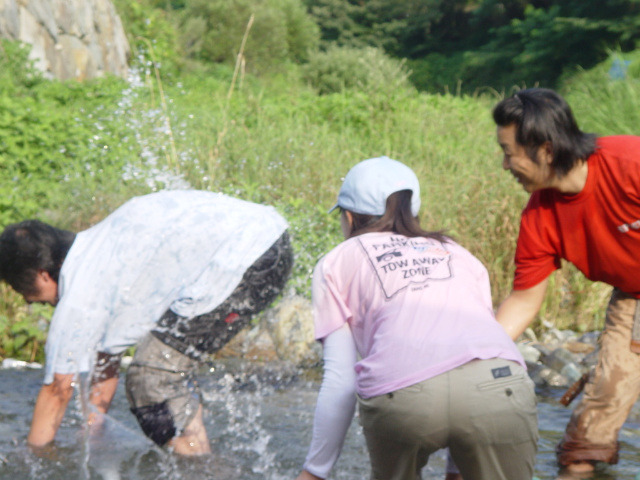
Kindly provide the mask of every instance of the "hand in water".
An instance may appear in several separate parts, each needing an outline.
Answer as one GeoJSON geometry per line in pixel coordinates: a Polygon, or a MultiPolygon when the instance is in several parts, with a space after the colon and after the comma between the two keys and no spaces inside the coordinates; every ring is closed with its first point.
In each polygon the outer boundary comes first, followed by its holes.
{"type": "Polygon", "coordinates": [[[36,446],[28,444],[31,451],[36,457],[45,459],[53,461],[56,461],[59,453],[53,442],[51,442],[43,446],[36,446]]]}
{"type": "Polygon", "coordinates": [[[99,435],[103,432],[105,424],[105,414],[97,411],[93,411],[89,413],[87,421],[87,425],[90,437],[91,436],[99,435]]]}
{"type": "Polygon", "coordinates": [[[325,480],[320,477],[316,476],[305,470],[303,470],[296,479],[297,480],[325,480]]]}

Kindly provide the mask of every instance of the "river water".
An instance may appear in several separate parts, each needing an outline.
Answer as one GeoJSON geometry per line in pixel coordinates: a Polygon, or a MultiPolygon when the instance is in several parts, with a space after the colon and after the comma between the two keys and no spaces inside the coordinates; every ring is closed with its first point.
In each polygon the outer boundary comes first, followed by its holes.
{"type": "MultiPolygon", "coordinates": [[[[143,436],[129,411],[121,382],[110,412],[100,433],[89,437],[83,429],[80,401],[74,401],[68,410],[54,444],[36,456],[25,444],[33,407],[42,379],[42,370],[0,370],[0,479],[23,480],[69,480],[175,480],[179,479],[246,480],[282,480],[295,478],[304,459],[310,438],[314,406],[319,384],[317,379],[283,368],[221,363],[203,372],[200,380],[205,402],[205,419],[214,454],[206,459],[180,459],[153,445],[143,436]]],[[[557,478],[553,449],[561,437],[571,411],[557,403],[563,390],[538,390],[540,439],[535,474],[540,480],[557,478]]],[[[636,404],[620,435],[621,455],[619,464],[598,469],[593,479],[635,480],[640,473],[640,405],[636,404]]],[[[343,452],[331,478],[335,480],[364,480],[368,478],[368,459],[363,437],[355,418],[343,452]]],[[[444,479],[445,453],[436,452],[423,472],[423,479],[444,479]]]]}

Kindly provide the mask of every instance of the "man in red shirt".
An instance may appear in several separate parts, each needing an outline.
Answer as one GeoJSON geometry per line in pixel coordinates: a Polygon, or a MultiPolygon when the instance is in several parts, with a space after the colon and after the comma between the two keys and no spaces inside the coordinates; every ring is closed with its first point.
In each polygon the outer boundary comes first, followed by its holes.
{"type": "Polygon", "coordinates": [[[533,88],[521,91],[499,102],[492,111],[499,143],[504,153],[503,165],[531,196],[522,216],[515,258],[516,270],[512,292],[499,307],[496,317],[513,339],[517,338],[533,320],[542,303],[550,274],[560,267],[561,258],[570,261],[591,280],[606,282],[614,288],[607,311],[605,328],[600,338],[601,348],[597,365],[585,388],[583,398],[574,411],[563,438],[557,448],[558,463],[570,472],[589,472],[596,462],[616,463],[618,458],[618,433],[640,393],[640,250],[640,137],[628,136],[600,137],[580,131],[567,102],[552,90],[533,88]]]}

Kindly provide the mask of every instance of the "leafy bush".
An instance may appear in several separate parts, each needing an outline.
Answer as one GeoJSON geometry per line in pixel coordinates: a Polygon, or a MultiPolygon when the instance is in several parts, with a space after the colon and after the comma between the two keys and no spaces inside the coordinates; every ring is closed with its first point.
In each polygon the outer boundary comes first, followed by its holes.
{"type": "Polygon", "coordinates": [[[28,57],[30,48],[18,42],[4,39],[0,39],[0,95],[5,95],[9,96],[25,94],[32,88],[44,80],[40,72],[33,66],[33,62],[28,57]]]}
{"type": "Polygon", "coordinates": [[[114,0],[114,4],[121,19],[134,55],[133,63],[140,63],[145,66],[152,67],[152,61],[157,66],[162,68],[163,75],[176,74],[181,66],[183,55],[179,48],[178,34],[170,19],[169,14],[162,9],[154,7],[153,1],[150,5],[149,0],[114,0]]]}
{"type": "MultiPolygon", "coordinates": [[[[27,218],[46,218],[52,215],[65,226],[77,219],[78,215],[69,216],[65,211],[71,208],[81,212],[84,205],[93,205],[105,196],[114,197],[126,186],[122,176],[126,167],[140,163],[141,148],[136,137],[136,113],[123,97],[126,83],[119,78],[109,76],[84,83],[44,80],[31,70],[28,61],[20,67],[14,58],[8,59],[0,55],[0,111],[0,226],[27,218]],[[10,69],[14,73],[10,75],[3,74],[10,69]]],[[[26,58],[26,51],[9,44],[6,50],[16,52],[26,58]]],[[[133,179],[126,188],[132,188],[140,181],[133,179]]]]}
{"type": "Polygon", "coordinates": [[[125,145],[119,137],[120,132],[105,129],[113,112],[100,112],[98,104],[103,102],[107,105],[117,103],[117,96],[122,88],[122,82],[112,77],[92,83],[94,90],[72,83],[44,82],[28,96],[0,96],[0,169],[3,180],[0,184],[0,225],[39,215],[54,204],[74,202],[73,197],[81,192],[83,184],[97,192],[100,184],[116,181],[111,176],[118,171],[126,160],[117,153],[125,145]],[[83,110],[91,105],[91,114],[83,110]]]}
{"type": "Polygon", "coordinates": [[[300,0],[238,0],[231,2],[224,0],[191,0],[181,14],[182,43],[187,54],[194,58],[212,62],[235,64],[250,18],[254,15],[254,20],[249,30],[244,55],[247,70],[254,73],[274,70],[278,63],[285,61],[304,62],[319,43],[319,31],[317,26],[307,13],[300,0]]]}
{"type": "Polygon", "coordinates": [[[308,64],[303,67],[303,75],[305,80],[322,95],[331,93],[342,92],[349,89],[356,89],[364,93],[376,94],[382,92],[392,92],[410,87],[409,73],[406,69],[403,62],[387,56],[382,50],[371,47],[362,48],[332,47],[323,52],[319,51],[312,55],[308,64]]]}
{"type": "Polygon", "coordinates": [[[51,307],[40,305],[25,306],[18,301],[19,296],[3,283],[0,287],[0,358],[13,358],[30,362],[42,362],[44,358],[43,346],[46,340],[47,323],[52,313],[51,307]]]}
{"type": "Polygon", "coordinates": [[[458,86],[460,85],[462,77],[463,53],[459,52],[452,54],[446,55],[439,53],[432,53],[420,59],[407,61],[407,65],[411,69],[410,80],[417,89],[433,93],[452,92],[458,92],[458,86]]]}

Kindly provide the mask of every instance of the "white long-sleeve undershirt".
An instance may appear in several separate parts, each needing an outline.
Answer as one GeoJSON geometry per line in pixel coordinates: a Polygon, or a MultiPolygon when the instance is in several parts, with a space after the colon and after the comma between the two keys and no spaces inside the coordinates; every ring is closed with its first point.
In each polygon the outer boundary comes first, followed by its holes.
{"type": "Polygon", "coordinates": [[[349,427],[353,418],[356,402],[356,377],[354,367],[357,360],[357,351],[349,325],[345,323],[342,327],[328,335],[323,341],[323,350],[324,370],[322,384],[318,395],[314,419],[312,439],[308,454],[305,461],[304,469],[320,478],[326,478],[338,459],[349,427]]]}

